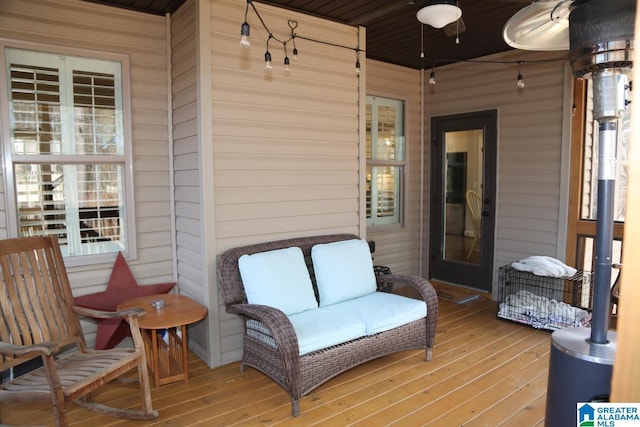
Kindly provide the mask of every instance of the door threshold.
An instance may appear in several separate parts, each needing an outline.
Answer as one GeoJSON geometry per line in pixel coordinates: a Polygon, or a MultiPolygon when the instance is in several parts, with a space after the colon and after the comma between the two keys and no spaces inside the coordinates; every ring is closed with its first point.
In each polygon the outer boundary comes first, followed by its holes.
{"type": "Polygon", "coordinates": [[[434,279],[429,279],[435,289],[439,298],[448,301],[463,305],[464,304],[483,299],[492,300],[492,295],[488,292],[468,287],[444,282],[434,279]]]}

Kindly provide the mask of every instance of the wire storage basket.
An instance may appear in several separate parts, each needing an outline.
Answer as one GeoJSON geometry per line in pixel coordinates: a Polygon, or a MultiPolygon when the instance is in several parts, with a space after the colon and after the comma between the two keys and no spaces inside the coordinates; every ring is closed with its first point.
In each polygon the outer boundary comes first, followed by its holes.
{"type": "Polygon", "coordinates": [[[591,294],[590,275],[578,270],[574,276],[557,278],[537,275],[530,272],[517,270],[510,265],[506,265],[499,268],[499,307],[497,317],[525,324],[539,329],[554,330],[570,327],[583,327],[590,326],[591,321],[590,300],[591,294]]]}

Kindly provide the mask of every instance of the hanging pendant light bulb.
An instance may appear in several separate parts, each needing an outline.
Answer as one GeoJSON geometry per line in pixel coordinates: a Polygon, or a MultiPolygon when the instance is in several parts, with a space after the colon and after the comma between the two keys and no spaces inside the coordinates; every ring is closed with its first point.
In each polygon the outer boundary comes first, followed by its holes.
{"type": "Polygon", "coordinates": [[[284,72],[286,76],[290,75],[290,61],[288,57],[289,56],[285,56],[284,61],[284,72]]]}
{"type": "Polygon", "coordinates": [[[271,55],[269,51],[269,47],[270,41],[273,37],[274,36],[270,33],[268,36],[266,43],[266,51],[264,56],[265,58],[265,71],[270,72],[271,72],[273,68],[272,63],[272,59],[271,55]]]}
{"type": "Polygon", "coordinates": [[[246,21],[242,24],[241,29],[241,34],[240,45],[247,48],[251,46],[250,37],[250,28],[249,24],[246,21]]]}
{"type": "Polygon", "coordinates": [[[269,51],[266,51],[265,56],[265,71],[269,71],[268,72],[272,71],[273,67],[272,64],[272,60],[271,55],[269,51]]]}
{"type": "Polygon", "coordinates": [[[518,89],[522,89],[526,86],[525,85],[521,71],[521,62],[519,62],[519,71],[517,77],[517,87],[518,89]]]}
{"type": "Polygon", "coordinates": [[[290,60],[288,56],[287,43],[288,42],[284,42],[283,46],[284,50],[284,62],[283,60],[284,66],[284,74],[287,76],[291,75],[290,74],[290,60]]]}
{"type": "Polygon", "coordinates": [[[248,13],[250,4],[252,7],[252,0],[247,0],[246,4],[244,20],[243,24],[241,26],[241,33],[240,46],[247,48],[251,46],[250,37],[250,27],[247,20],[248,13]]]}
{"type": "Polygon", "coordinates": [[[429,80],[428,82],[430,86],[434,86],[436,85],[435,72],[436,71],[431,71],[429,80]]]}
{"type": "Polygon", "coordinates": [[[421,23],[421,40],[420,38],[421,44],[421,49],[420,58],[424,58],[425,57],[424,50],[424,24],[421,23]]]}

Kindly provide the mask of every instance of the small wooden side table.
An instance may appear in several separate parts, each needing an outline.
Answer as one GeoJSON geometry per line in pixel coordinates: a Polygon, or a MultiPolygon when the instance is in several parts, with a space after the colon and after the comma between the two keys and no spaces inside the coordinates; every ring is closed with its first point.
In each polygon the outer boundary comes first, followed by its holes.
{"type": "Polygon", "coordinates": [[[183,380],[188,382],[187,337],[187,325],[194,323],[204,318],[207,313],[207,308],[184,295],[160,294],[133,298],[125,301],[117,306],[118,311],[139,306],[147,313],[138,320],[145,346],[147,363],[153,375],[156,388],[164,384],[183,380]],[[156,300],[163,300],[165,304],[164,308],[157,309],[151,304],[156,300]],[[160,337],[158,331],[168,330],[168,343],[160,337]],[[180,327],[180,334],[175,330],[180,327]]]}

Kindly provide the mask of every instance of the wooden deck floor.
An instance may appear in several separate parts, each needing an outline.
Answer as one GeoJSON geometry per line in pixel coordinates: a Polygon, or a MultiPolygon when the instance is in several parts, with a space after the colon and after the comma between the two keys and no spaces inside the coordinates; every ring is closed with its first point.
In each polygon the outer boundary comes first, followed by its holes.
{"type": "MultiPolygon", "coordinates": [[[[252,368],[240,375],[238,362],[210,370],[196,355],[190,354],[190,379],[188,383],[168,384],[152,391],[154,408],[160,411],[160,419],[154,423],[121,420],[95,414],[72,404],[69,413],[71,426],[227,426],[239,425],[278,426],[422,426],[540,426],[544,424],[545,401],[550,341],[550,333],[496,319],[496,304],[483,299],[463,306],[441,299],[438,329],[432,362],[424,362],[424,351],[407,351],[375,360],[355,368],[322,385],[301,401],[301,416],[291,418],[289,396],[276,384],[252,368]]],[[[2,404],[2,423],[12,425],[54,425],[51,410],[48,404],[2,404]]],[[[129,386],[112,385],[96,396],[96,400],[109,402],[118,406],[139,406],[139,398],[129,386]]]]}

